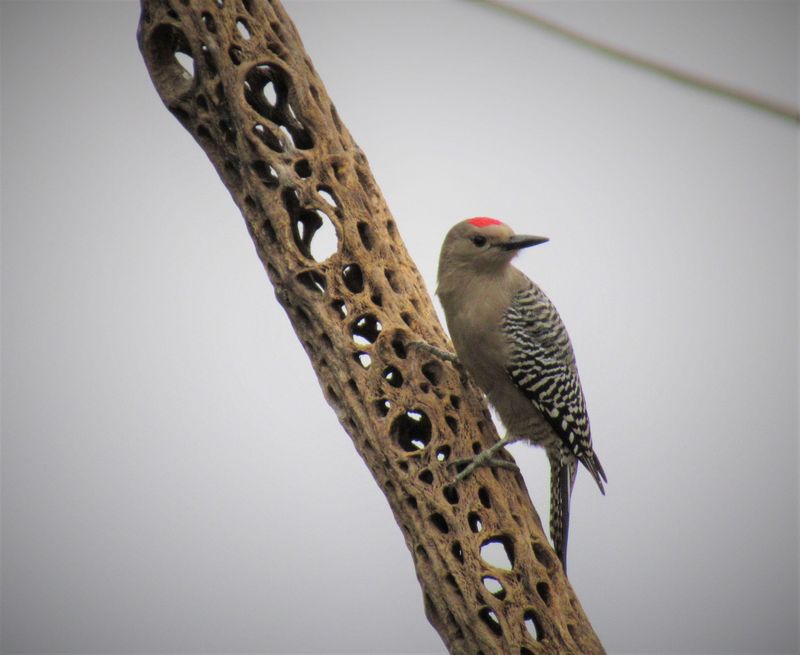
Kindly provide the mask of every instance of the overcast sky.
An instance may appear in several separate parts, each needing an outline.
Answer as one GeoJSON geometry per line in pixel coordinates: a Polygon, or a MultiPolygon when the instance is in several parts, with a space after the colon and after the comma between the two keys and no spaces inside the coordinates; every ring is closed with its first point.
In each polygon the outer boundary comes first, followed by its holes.
{"type": "MultiPolygon", "coordinates": [[[[315,376],[269,285],[238,211],[200,148],[161,104],[135,45],[138,6],[130,2],[2,2],[2,604],[2,653],[401,653],[445,653],[441,641],[426,620],[412,562],[388,506],[318,389],[315,376]]],[[[576,486],[570,543],[570,580],[609,653],[796,653],[798,649],[798,136],[797,125],[633,69],[470,2],[305,2],[286,3],[340,115],[365,152],[411,253],[433,292],[439,245],[450,224],[472,215],[498,216],[520,232],[548,235],[552,241],[517,260],[554,300],[572,336],[591,416],[595,445],[609,478],[607,497],[582,473],[576,486]]],[[[541,13],[594,36],[794,105],[798,104],[798,4],[767,2],[551,2],[532,5],[541,13]]],[[[548,513],[548,469],[543,452],[518,443],[511,447],[541,515],[548,513]]]]}

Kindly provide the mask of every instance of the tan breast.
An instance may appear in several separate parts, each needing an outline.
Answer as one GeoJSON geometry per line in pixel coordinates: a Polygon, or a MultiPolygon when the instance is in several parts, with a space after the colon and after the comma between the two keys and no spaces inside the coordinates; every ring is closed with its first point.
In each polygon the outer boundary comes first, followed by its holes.
{"type": "Polygon", "coordinates": [[[509,266],[506,275],[486,275],[462,276],[457,286],[440,285],[439,296],[443,306],[449,331],[459,359],[485,393],[490,396],[493,388],[507,379],[506,366],[509,356],[507,344],[501,325],[504,314],[511,302],[512,298],[528,281],[517,269],[509,266]]]}

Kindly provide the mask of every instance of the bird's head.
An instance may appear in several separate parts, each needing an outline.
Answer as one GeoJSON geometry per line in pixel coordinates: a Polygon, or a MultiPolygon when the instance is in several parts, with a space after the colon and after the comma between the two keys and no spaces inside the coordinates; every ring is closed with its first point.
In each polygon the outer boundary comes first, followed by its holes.
{"type": "Polygon", "coordinates": [[[520,249],[540,244],[549,240],[545,237],[525,235],[516,235],[510,227],[495,218],[477,217],[464,220],[452,227],[446,236],[442,247],[439,262],[439,279],[446,275],[457,271],[478,273],[495,271],[503,268],[514,258],[520,249]]]}

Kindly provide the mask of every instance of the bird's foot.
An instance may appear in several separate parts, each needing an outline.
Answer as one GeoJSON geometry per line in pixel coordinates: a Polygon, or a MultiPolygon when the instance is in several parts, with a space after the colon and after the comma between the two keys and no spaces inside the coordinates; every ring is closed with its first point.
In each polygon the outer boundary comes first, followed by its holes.
{"type": "Polygon", "coordinates": [[[457,468],[466,464],[466,465],[456,476],[455,480],[459,482],[471,475],[474,470],[481,466],[488,466],[492,468],[504,468],[515,472],[519,472],[519,468],[515,463],[498,457],[494,457],[487,451],[469,459],[456,460],[453,464],[457,468]]]}
{"type": "Polygon", "coordinates": [[[500,467],[512,470],[519,471],[519,468],[512,462],[495,456],[497,452],[517,439],[507,433],[503,438],[499,440],[487,449],[470,459],[455,460],[454,465],[458,467],[462,466],[466,463],[466,467],[459,471],[456,477],[456,481],[461,481],[470,475],[477,467],[482,466],[500,467]]]}
{"type": "Polygon", "coordinates": [[[412,341],[407,344],[408,346],[417,348],[422,351],[427,352],[445,361],[452,363],[457,366],[462,367],[456,355],[446,350],[439,348],[421,340],[412,341]]]}
{"type": "Polygon", "coordinates": [[[479,466],[487,466],[504,468],[518,472],[520,470],[515,463],[495,456],[497,452],[509,444],[514,442],[515,438],[507,434],[502,438],[486,450],[469,459],[456,460],[453,464],[457,467],[467,464],[466,467],[459,471],[456,477],[456,481],[460,481],[466,478],[479,466]]]}

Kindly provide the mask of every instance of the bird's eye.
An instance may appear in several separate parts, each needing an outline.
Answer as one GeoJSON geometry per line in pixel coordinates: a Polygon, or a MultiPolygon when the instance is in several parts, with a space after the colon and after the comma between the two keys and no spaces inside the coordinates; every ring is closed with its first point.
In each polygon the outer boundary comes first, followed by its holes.
{"type": "Polygon", "coordinates": [[[481,247],[485,245],[487,240],[484,236],[477,235],[477,236],[472,237],[472,240],[473,244],[477,247],[481,247]]]}

